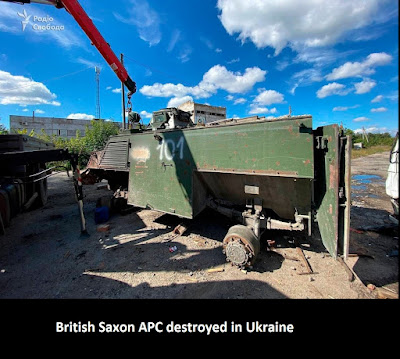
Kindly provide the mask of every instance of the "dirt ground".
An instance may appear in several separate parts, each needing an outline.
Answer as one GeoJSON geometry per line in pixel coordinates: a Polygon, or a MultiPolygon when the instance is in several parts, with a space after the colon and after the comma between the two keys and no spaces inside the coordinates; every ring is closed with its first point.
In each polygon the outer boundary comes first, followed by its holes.
{"type": "Polygon", "coordinates": [[[137,209],[126,215],[115,214],[109,219],[110,231],[99,233],[93,217],[97,198],[111,194],[107,189],[97,189],[97,185],[84,185],[84,206],[89,236],[81,236],[78,211],[74,196],[72,181],[64,172],[49,178],[49,198],[46,207],[18,215],[0,239],[0,298],[244,298],[325,298],[329,299],[350,298],[378,298],[378,289],[370,290],[367,286],[383,287],[390,293],[398,293],[398,230],[375,229],[390,222],[387,215],[392,211],[390,201],[385,192],[385,183],[389,154],[383,153],[352,160],[352,183],[351,238],[350,257],[347,263],[353,272],[353,281],[343,263],[330,257],[319,240],[302,237],[293,237],[290,233],[272,232],[262,238],[261,252],[252,269],[247,271],[236,268],[227,263],[222,252],[222,241],[231,223],[225,218],[211,211],[207,211],[189,223],[189,229],[181,236],[172,238],[171,230],[182,221],[178,218],[153,211],[137,209]],[[299,258],[296,246],[302,249],[312,269],[313,274],[304,274],[305,268],[299,258]],[[275,240],[275,251],[268,250],[267,239],[275,240]]]}

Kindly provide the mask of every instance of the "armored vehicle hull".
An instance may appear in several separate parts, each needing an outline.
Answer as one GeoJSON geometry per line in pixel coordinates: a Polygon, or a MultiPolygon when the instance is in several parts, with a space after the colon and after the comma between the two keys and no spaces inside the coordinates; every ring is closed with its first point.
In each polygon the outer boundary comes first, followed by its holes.
{"type": "Polygon", "coordinates": [[[226,120],[213,125],[180,129],[161,129],[132,133],[128,131],[109,140],[102,158],[114,158],[118,165],[108,169],[101,160],[89,167],[103,177],[111,178],[112,188],[122,190],[129,204],[139,207],[152,209],[191,219],[208,206],[232,218],[240,224],[227,234],[223,244],[229,261],[239,266],[252,265],[258,252],[260,237],[265,230],[276,229],[302,231],[311,236],[315,227],[319,230],[323,243],[334,258],[342,253],[346,256],[348,245],[350,190],[349,154],[351,141],[344,136],[337,125],[325,126],[312,130],[312,116],[297,116],[268,120],[264,118],[251,120],[226,120]]]}

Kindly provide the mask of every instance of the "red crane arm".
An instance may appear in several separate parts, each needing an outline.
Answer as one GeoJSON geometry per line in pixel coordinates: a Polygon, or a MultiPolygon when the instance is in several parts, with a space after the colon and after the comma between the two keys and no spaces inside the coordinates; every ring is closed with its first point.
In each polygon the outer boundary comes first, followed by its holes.
{"type": "Polygon", "coordinates": [[[59,1],[72,16],[90,39],[95,47],[96,47],[118,77],[125,85],[131,93],[136,92],[136,85],[129,76],[125,68],[121,63],[109,45],[105,40],[77,0],[61,0],[59,1]]]}
{"type": "Polygon", "coordinates": [[[37,3],[53,5],[59,8],[64,7],[73,17],[89,38],[94,45],[116,74],[122,83],[128,88],[129,92],[128,97],[129,97],[136,92],[136,84],[129,76],[125,68],[112,50],[110,46],[105,40],[77,0],[0,0],[0,1],[4,1],[20,3],[37,3]]]}

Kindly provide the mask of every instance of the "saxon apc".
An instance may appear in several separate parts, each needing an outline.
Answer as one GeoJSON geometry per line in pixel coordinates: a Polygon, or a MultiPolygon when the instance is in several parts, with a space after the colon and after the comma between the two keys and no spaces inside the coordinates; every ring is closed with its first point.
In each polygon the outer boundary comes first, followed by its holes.
{"type": "Polygon", "coordinates": [[[222,120],[204,125],[194,125],[181,110],[165,109],[154,113],[149,126],[124,130],[119,135],[111,137],[103,150],[92,155],[87,168],[99,178],[107,178],[111,188],[130,205],[164,212],[183,218],[191,219],[209,207],[233,219],[237,224],[231,227],[224,238],[223,245],[227,260],[240,267],[252,265],[260,249],[260,238],[265,230],[277,229],[302,232],[311,237],[318,230],[323,243],[331,255],[335,258],[341,254],[347,257],[349,242],[350,205],[350,159],[351,141],[336,124],[313,129],[311,115],[277,117],[271,120],[261,117],[222,120]]]}

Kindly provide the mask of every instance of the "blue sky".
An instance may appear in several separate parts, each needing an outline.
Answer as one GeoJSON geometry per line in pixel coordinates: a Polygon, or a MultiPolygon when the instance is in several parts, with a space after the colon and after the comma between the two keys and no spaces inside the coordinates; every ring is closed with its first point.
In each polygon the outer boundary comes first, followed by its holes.
{"type": "MultiPolygon", "coordinates": [[[[138,92],[132,97],[133,107],[147,123],[151,112],[192,99],[196,102],[227,107],[227,117],[244,117],[253,115],[278,117],[287,114],[290,106],[293,115],[312,114],[315,128],[322,125],[337,123],[354,130],[364,127],[370,132],[396,132],[398,128],[398,5],[396,0],[281,0],[188,0],[129,0],[125,1],[81,0],[81,4],[117,55],[124,53],[126,67],[130,76],[137,84],[138,92]]],[[[0,2],[0,123],[9,127],[9,115],[31,115],[33,110],[37,116],[92,118],[96,112],[96,87],[94,66],[101,66],[100,85],[101,117],[121,122],[121,107],[120,82],[74,20],[65,10],[39,4],[21,5],[0,2]]]]}

